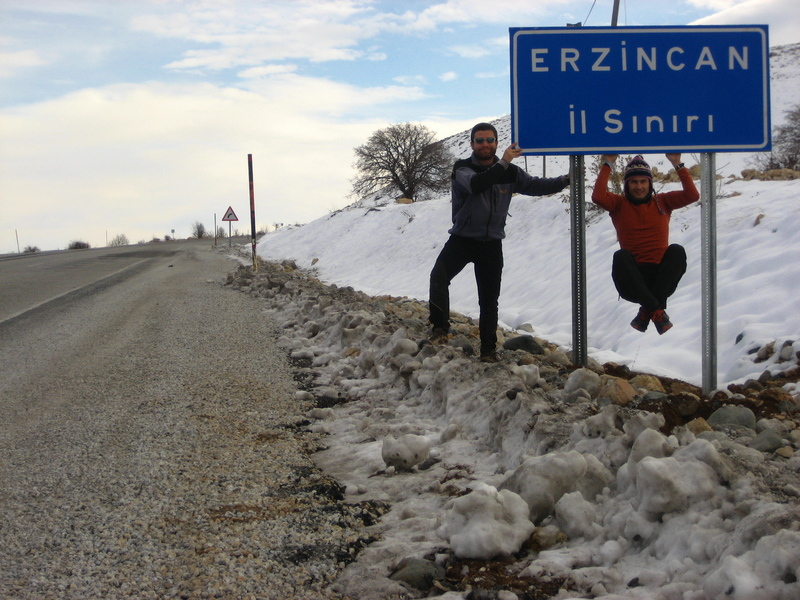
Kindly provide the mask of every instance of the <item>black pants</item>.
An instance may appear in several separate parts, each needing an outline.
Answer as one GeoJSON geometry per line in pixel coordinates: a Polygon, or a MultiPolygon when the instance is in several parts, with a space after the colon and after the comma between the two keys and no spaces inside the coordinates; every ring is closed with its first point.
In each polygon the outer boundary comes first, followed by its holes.
{"type": "Polygon", "coordinates": [[[439,254],[430,276],[430,321],[434,327],[449,328],[449,314],[450,310],[449,287],[453,278],[461,272],[468,263],[474,263],[480,311],[479,327],[480,333],[481,353],[493,352],[497,347],[498,301],[500,292],[503,263],[502,240],[481,241],[463,237],[451,235],[439,254]]]}
{"type": "Polygon", "coordinates": [[[619,250],[614,254],[612,268],[612,278],[621,297],[628,301],[639,304],[647,310],[665,309],[667,304],[667,298],[673,294],[687,267],[687,260],[684,248],[676,243],[668,247],[660,263],[636,263],[633,254],[626,250],[619,250]]]}

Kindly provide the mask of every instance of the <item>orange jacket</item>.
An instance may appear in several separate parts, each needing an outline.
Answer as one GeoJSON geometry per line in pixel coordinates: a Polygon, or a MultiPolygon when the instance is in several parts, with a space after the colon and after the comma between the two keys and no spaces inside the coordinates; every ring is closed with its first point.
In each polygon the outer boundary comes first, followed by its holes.
{"type": "Polygon", "coordinates": [[[609,166],[604,164],[601,168],[592,193],[592,201],[609,212],[616,231],[620,247],[633,253],[637,263],[660,263],[669,244],[669,224],[672,211],[699,200],[699,194],[694,184],[691,174],[686,167],[678,170],[683,190],[653,194],[651,200],[645,204],[635,205],[623,195],[608,192],[607,185],[611,170],[609,166]]]}

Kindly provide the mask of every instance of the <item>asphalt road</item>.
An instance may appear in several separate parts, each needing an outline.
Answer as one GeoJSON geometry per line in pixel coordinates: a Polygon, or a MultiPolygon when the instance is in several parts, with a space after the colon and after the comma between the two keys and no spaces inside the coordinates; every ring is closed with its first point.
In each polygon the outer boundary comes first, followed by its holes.
{"type": "Polygon", "coordinates": [[[149,267],[156,261],[169,259],[180,252],[210,248],[213,243],[208,240],[187,240],[179,241],[107,248],[23,254],[0,255],[0,323],[35,310],[47,310],[49,303],[64,303],[77,299],[124,280],[149,267]]]}
{"type": "Polygon", "coordinates": [[[322,599],[337,597],[326,591],[359,534],[342,522],[362,523],[337,501],[339,490],[317,471],[308,454],[319,446],[318,436],[299,427],[312,404],[298,399],[286,353],[276,346],[276,328],[257,299],[222,285],[239,263],[202,240],[16,257],[0,261],[3,315],[0,326],[0,599],[32,600],[209,598],[322,599]]]}

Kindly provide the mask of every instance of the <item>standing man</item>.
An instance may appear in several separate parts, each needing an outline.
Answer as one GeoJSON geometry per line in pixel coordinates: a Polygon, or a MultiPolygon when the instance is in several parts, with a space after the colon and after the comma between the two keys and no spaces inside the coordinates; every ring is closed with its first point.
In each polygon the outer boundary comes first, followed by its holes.
{"type": "Polygon", "coordinates": [[[433,327],[432,338],[436,341],[445,339],[449,332],[449,287],[452,280],[469,262],[474,264],[480,311],[479,327],[481,361],[496,362],[498,307],[503,263],[502,240],[505,236],[504,229],[512,194],[545,195],[559,192],[569,185],[569,175],[547,179],[533,177],[510,162],[521,155],[521,150],[515,142],[505,150],[500,160],[495,154],[498,148],[497,131],[490,123],[479,123],[472,128],[470,142],[473,153],[470,158],[460,160],[455,163],[451,179],[453,227],[449,231],[450,237],[440,252],[430,276],[430,321],[433,327]]]}
{"type": "Polygon", "coordinates": [[[616,288],[623,299],[641,305],[637,315],[630,323],[633,328],[644,333],[652,319],[658,333],[663,334],[673,326],[666,312],[667,298],[672,295],[686,270],[687,262],[685,249],[677,244],[669,245],[669,224],[672,211],[699,200],[699,195],[689,171],[680,160],[681,154],[667,153],[666,157],[677,171],[683,190],[656,194],[653,188],[651,168],[641,155],[635,157],[626,165],[623,176],[624,195],[608,192],[607,185],[617,155],[602,155],[603,162],[592,195],[592,202],[609,211],[621,249],[613,255],[612,276],[616,288]]]}

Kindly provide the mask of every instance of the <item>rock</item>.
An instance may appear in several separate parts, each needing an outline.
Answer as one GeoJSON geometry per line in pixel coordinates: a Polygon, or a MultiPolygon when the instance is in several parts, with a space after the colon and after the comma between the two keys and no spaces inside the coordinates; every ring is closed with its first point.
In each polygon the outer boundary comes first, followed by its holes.
{"type": "Polygon", "coordinates": [[[658,378],[654,376],[645,374],[638,374],[630,380],[630,384],[639,388],[644,388],[651,391],[666,393],[666,391],[658,378]]]}
{"type": "Polygon", "coordinates": [[[691,393],[699,396],[702,394],[702,390],[698,387],[685,382],[675,380],[670,385],[670,392],[675,394],[686,393],[691,393]]]}
{"type": "Polygon", "coordinates": [[[535,355],[544,355],[545,352],[541,345],[531,336],[525,335],[510,338],[503,344],[503,348],[509,350],[522,350],[535,355]]]}
{"type": "Polygon", "coordinates": [[[564,386],[564,392],[568,395],[581,389],[586,391],[590,397],[595,397],[600,388],[601,383],[600,376],[596,373],[586,368],[581,368],[572,372],[569,376],[564,386]]]}
{"type": "Polygon", "coordinates": [[[752,379],[748,379],[745,383],[743,387],[744,391],[754,391],[759,392],[764,390],[764,386],[759,381],[752,379]]]}
{"type": "Polygon", "coordinates": [[[554,351],[546,354],[543,360],[547,363],[556,366],[568,366],[572,363],[569,358],[565,352],[558,350],[554,351]]]}
{"type": "Polygon", "coordinates": [[[771,429],[766,429],[760,433],[750,442],[749,447],[763,452],[773,452],[785,446],[785,441],[778,433],[771,429]]]}
{"type": "Polygon", "coordinates": [[[713,431],[711,427],[705,419],[698,417],[689,422],[686,426],[693,434],[697,435],[703,432],[713,431]]]}
{"type": "Polygon", "coordinates": [[[798,410],[798,403],[790,393],[780,388],[773,387],[769,387],[758,394],[757,399],[762,402],[774,405],[779,410],[784,413],[792,413],[798,410]]]}
{"type": "Polygon", "coordinates": [[[752,410],[746,407],[738,406],[723,406],[715,411],[708,419],[708,424],[714,427],[729,425],[734,425],[748,428],[754,430],[756,429],[756,417],[752,410]]]}
{"type": "Polygon", "coordinates": [[[457,348],[462,350],[466,356],[472,356],[476,353],[474,349],[468,338],[464,335],[459,334],[452,339],[449,344],[452,347],[457,348]]]}
{"type": "Polygon", "coordinates": [[[602,384],[598,396],[599,401],[606,400],[612,404],[620,406],[625,406],[634,401],[637,397],[637,391],[627,380],[619,378],[604,376],[605,381],[602,384]]]}
{"type": "Polygon", "coordinates": [[[697,412],[700,407],[700,398],[694,394],[690,393],[683,393],[671,398],[675,408],[682,417],[689,417],[697,413],[697,412]]]}
{"type": "Polygon", "coordinates": [[[642,399],[644,403],[657,403],[665,401],[668,397],[667,393],[656,391],[650,391],[645,394],[642,399]]]}
{"type": "Polygon", "coordinates": [[[402,560],[395,571],[390,577],[390,579],[403,582],[412,587],[421,591],[426,592],[433,588],[434,581],[443,579],[446,574],[445,569],[440,565],[427,560],[410,557],[402,560]]]}
{"type": "Polygon", "coordinates": [[[735,459],[756,465],[764,463],[764,454],[757,450],[748,447],[728,439],[722,439],[718,441],[722,450],[732,455],[735,459]]]}

